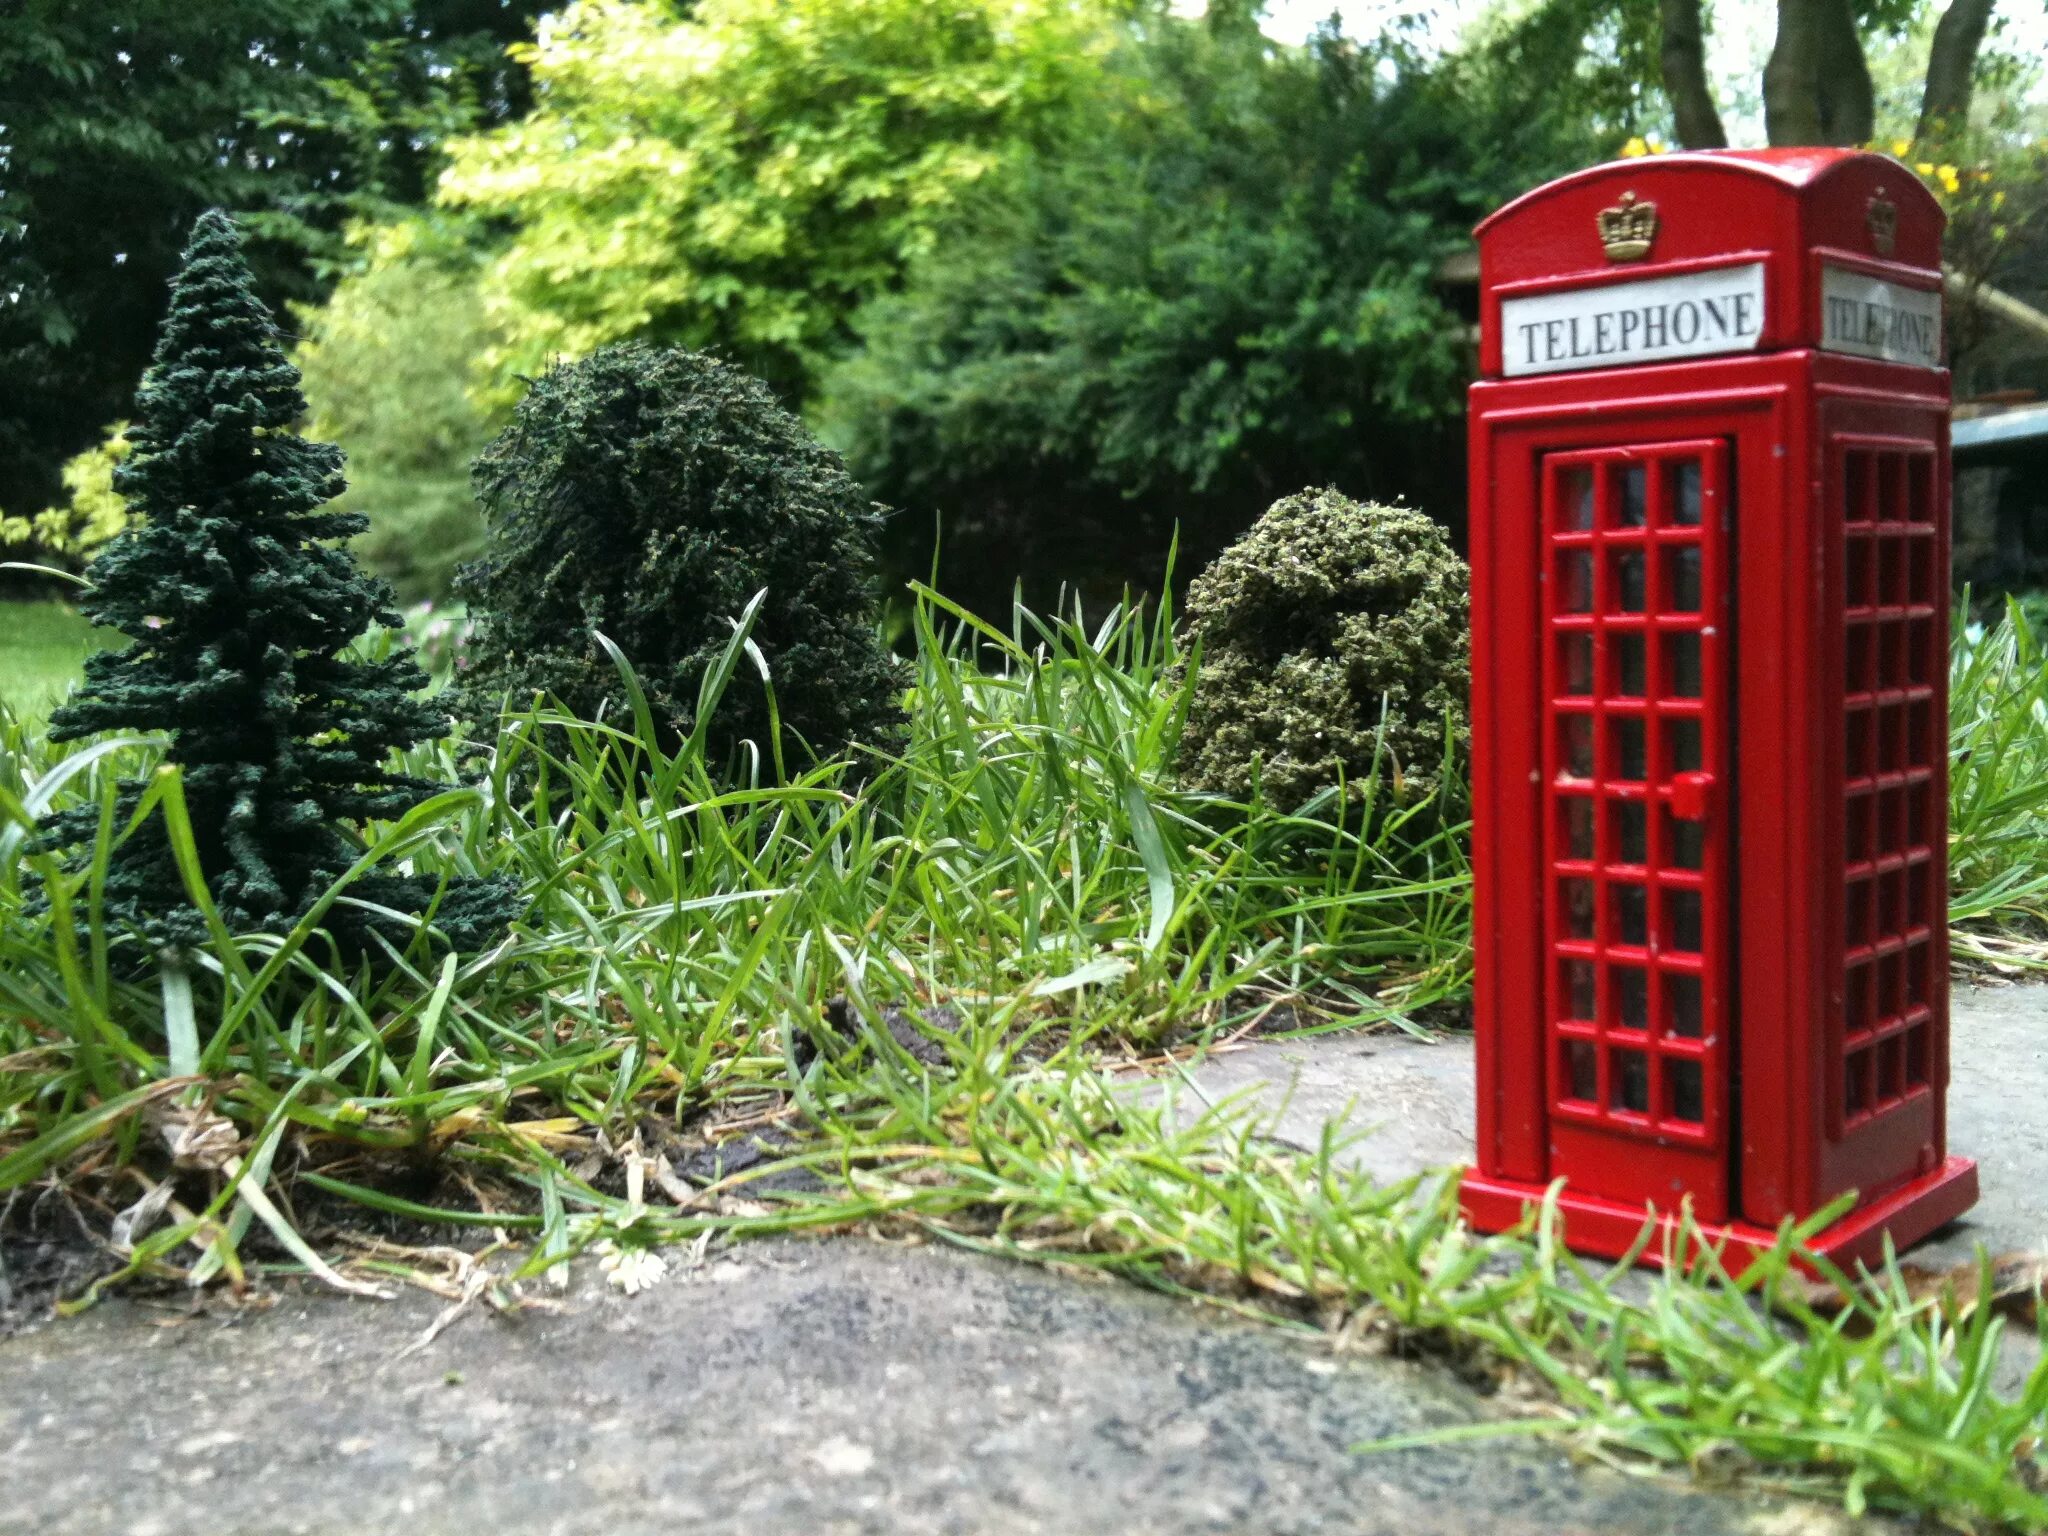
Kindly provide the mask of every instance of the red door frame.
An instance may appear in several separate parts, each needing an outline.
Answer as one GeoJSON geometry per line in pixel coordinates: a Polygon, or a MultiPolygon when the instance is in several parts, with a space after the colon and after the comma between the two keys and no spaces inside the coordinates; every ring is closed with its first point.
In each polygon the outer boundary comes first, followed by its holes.
{"type": "Polygon", "coordinates": [[[1719,437],[1694,437],[1543,454],[1543,761],[1540,776],[1544,857],[1546,1108],[1553,1152],[1564,1167],[1600,1166],[1604,1196],[1669,1204],[1688,1193],[1702,1219],[1726,1220],[1732,1213],[1733,997],[1729,928],[1733,844],[1729,790],[1732,534],[1731,444],[1719,437]],[[1672,505],[1681,467],[1694,469],[1694,522],[1682,522],[1672,505]],[[1678,1007],[1681,982],[1690,980],[1690,1009],[1678,1007]],[[1683,601],[1688,553],[1694,600],[1683,601]],[[1688,1012],[1693,1028],[1680,1028],[1673,1015],[1688,1012]],[[1623,663],[1632,639],[1635,677],[1623,663]]]}

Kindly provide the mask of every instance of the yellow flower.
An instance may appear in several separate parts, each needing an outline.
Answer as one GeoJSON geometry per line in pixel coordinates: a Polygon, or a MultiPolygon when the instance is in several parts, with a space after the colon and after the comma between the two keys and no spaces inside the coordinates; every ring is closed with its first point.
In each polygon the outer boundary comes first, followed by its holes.
{"type": "Polygon", "coordinates": [[[1943,165],[1938,168],[1937,174],[1945,190],[1952,194],[1958,193],[1960,186],[1960,179],[1956,168],[1952,165],[1943,165]]]}
{"type": "Polygon", "coordinates": [[[1903,139],[1893,141],[1891,148],[1893,156],[1902,159],[1911,147],[1911,141],[1903,139]]]}
{"type": "Polygon", "coordinates": [[[1935,166],[1930,162],[1918,162],[1913,166],[1917,173],[1923,176],[1932,176],[1935,172],[1935,166]]]}
{"type": "Polygon", "coordinates": [[[1641,136],[1633,136],[1621,147],[1620,155],[1625,158],[1632,158],[1644,156],[1651,152],[1648,142],[1641,136]]]}

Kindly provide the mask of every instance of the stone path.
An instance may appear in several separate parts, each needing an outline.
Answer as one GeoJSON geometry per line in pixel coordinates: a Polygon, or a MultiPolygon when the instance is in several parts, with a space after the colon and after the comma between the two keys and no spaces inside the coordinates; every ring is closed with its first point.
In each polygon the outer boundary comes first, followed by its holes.
{"type": "Polygon", "coordinates": [[[1174,1300],[953,1252],[835,1239],[755,1244],[631,1300],[585,1285],[562,1315],[466,1317],[425,1349],[407,1353],[439,1308],[417,1292],[387,1305],[299,1295],[261,1316],[181,1320],[126,1302],[0,1345],[0,1531],[47,1536],[408,1532],[631,1536],[645,1532],[908,1536],[1185,1536],[1189,1533],[1343,1533],[1347,1536],[1847,1532],[1828,1514],[1716,1497],[1665,1483],[1576,1470],[1558,1455],[1516,1440],[1361,1457],[1357,1442],[1474,1418],[1484,1407],[1441,1368],[1377,1358],[1336,1359],[1307,1343],[1174,1300]]]}
{"type": "MultiPolygon", "coordinates": [[[[508,1536],[622,1536],[647,1530],[803,1536],[1346,1532],[1346,1536],[1844,1532],[1850,1524],[1816,1508],[1710,1494],[1573,1466],[1553,1451],[1518,1440],[1359,1456],[1357,1443],[1483,1416],[1487,1405],[1440,1368],[1373,1357],[1332,1357],[1325,1347],[1180,1302],[943,1249],[838,1239],[746,1245],[629,1300],[581,1269],[561,1311],[505,1318],[478,1311],[421,1345],[442,1304],[415,1292],[381,1305],[292,1290],[268,1311],[184,1313],[125,1300],[0,1344],[0,1534],[504,1533],[508,1536]]],[[[1374,1037],[1263,1043],[1213,1058],[1190,1074],[1205,1095],[1258,1094],[1278,1134],[1308,1143],[1329,1118],[1382,1127],[1355,1155],[1389,1177],[1469,1155],[1470,1047],[1374,1037]]],[[[1941,1240],[1940,1254],[2036,1244],[2048,1223],[2048,987],[1961,993],[1956,1027],[1955,1144],[1984,1161],[1985,1205],[1941,1240]]]]}
{"type": "MultiPolygon", "coordinates": [[[[1473,1159],[1474,1065],[1469,1036],[1431,1044],[1395,1034],[1257,1042],[1211,1058],[1190,1074],[1194,1088],[1213,1103],[1238,1094],[1256,1103],[1270,1135],[1310,1147],[1333,1121],[1360,1135],[1347,1159],[1385,1181],[1473,1159]]],[[[1957,984],[1953,1000],[1950,1150],[1979,1160],[1981,1197],[1977,1208],[1913,1252],[1914,1261],[1934,1266],[1968,1261],[1979,1242],[1995,1254],[2011,1250],[2048,1251],[2048,984],[1979,987],[1957,984]]]]}

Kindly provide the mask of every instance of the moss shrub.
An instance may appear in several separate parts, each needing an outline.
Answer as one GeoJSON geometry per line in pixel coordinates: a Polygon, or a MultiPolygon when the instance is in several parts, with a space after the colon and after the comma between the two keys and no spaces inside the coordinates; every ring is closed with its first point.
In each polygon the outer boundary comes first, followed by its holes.
{"type": "MultiPolygon", "coordinates": [[[[552,369],[534,383],[508,427],[477,460],[474,479],[486,526],[485,552],[456,582],[477,623],[457,704],[472,718],[490,716],[506,694],[521,705],[536,693],[551,694],[584,719],[623,708],[621,678],[595,637],[601,631],[631,660],[657,721],[676,740],[694,729],[699,683],[732,640],[732,624],[757,592],[767,592],[752,635],[769,662],[782,726],[824,756],[861,742],[889,748],[900,738],[902,669],[881,645],[875,627],[875,539],[880,512],[831,454],[749,374],[701,354],[628,343],[552,369]]],[[[771,728],[766,694],[743,665],[705,733],[712,762],[723,761],[743,739],[767,748],[771,728]]]]}
{"type": "Polygon", "coordinates": [[[1187,637],[1201,647],[1199,669],[1180,748],[1179,769],[1187,785],[1244,800],[1260,784],[1271,802],[1292,810],[1339,781],[1363,795],[1378,755],[1380,782],[1405,803],[1434,792],[1443,774],[1446,740],[1460,753],[1468,732],[1467,571],[1436,523],[1412,508],[1359,504],[1332,490],[1309,490],[1279,501],[1192,583],[1187,596],[1187,637]]]}

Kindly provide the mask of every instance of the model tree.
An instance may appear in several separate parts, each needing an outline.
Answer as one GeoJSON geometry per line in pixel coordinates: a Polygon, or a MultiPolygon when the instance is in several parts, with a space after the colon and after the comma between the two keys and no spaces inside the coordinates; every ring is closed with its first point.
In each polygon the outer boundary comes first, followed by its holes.
{"type": "Polygon", "coordinates": [[[1433,794],[1468,737],[1467,569],[1436,522],[1412,507],[1360,504],[1330,489],[1311,489],[1280,500],[1189,586],[1186,603],[1187,632],[1202,652],[1179,750],[1180,773],[1186,785],[1244,800],[1260,789],[1274,805],[1291,810],[1341,783],[1354,797],[1373,792],[1375,775],[1404,803],[1433,794]]]}
{"type": "MultiPolygon", "coordinates": [[[[367,661],[344,653],[373,626],[398,624],[386,586],[364,575],[338,542],[363,529],[364,518],[322,510],[344,487],[341,450],[291,433],[305,403],[268,311],[256,297],[233,220],[216,210],[200,217],[178,270],[152,365],[139,390],[132,452],[115,478],[136,520],[94,560],[82,612],[133,643],[90,659],[81,691],[50,719],[54,741],[111,730],[164,732],[167,761],[179,765],[201,872],[230,931],[288,931],[358,858],[363,845],[350,825],[398,816],[447,786],[389,771],[390,754],[443,733],[447,716],[421,695],[426,679],[408,650],[367,661]]],[[[323,922],[346,948],[360,948],[378,927],[402,945],[424,911],[457,948],[475,947],[504,925],[514,904],[508,885],[470,878],[441,887],[432,876],[380,871],[356,882],[323,922]]],[[[204,942],[208,930],[177,869],[163,817],[152,815],[111,851],[104,892],[108,919],[169,947],[204,942]]],[[[58,847],[92,842],[99,812],[89,805],[55,818],[47,840],[58,847]]],[[[127,827],[145,784],[123,782],[115,828],[127,827]]]]}
{"type": "Polygon", "coordinates": [[[734,762],[744,741],[766,750],[777,728],[826,757],[864,745],[891,750],[903,739],[905,671],[879,640],[875,625],[877,508],[831,452],[753,376],[705,354],[627,342],[554,367],[535,381],[509,425],[476,462],[475,482],[486,525],[484,558],[463,570],[455,587],[479,622],[456,707],[470,720],[495,719],[504,699],[550,695],[585,720],[622,705],[619,670],[595,636],[613,641],[634,666],[668,751],[694,730],[702,679],[733,641],[730,619],[765,591],[753,636],[774,672],[776,710],[761,690],[732,689],[703,729],[713,768],[734,762]]]}

